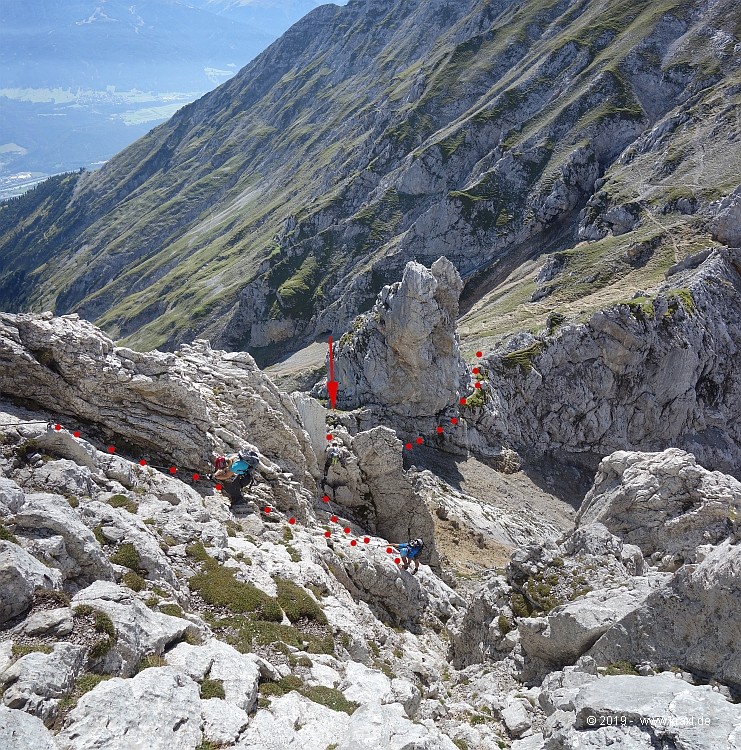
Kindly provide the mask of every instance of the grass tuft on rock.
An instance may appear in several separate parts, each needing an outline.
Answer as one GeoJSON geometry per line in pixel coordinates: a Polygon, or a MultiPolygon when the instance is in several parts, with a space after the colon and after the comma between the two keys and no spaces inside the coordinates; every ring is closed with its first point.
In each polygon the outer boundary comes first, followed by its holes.
{"type": "Polygon", "coordinates": [[[18,540],[13,533],[6,528],[0,520],[0,541],[7,541],[15,544],[19,544],[18,540]]]}
{"type": "Polygon", "coordinates": [[[200,687],[200,697],[203,699],[216,698],[225,699],[225,694],[223,680],[204,678],[200,687]]]}
{"type": "Polygon", "coordinates": [[[278,603],[290,621],[294,623],[304,618],[314,621],[321,625],[327,625],[327,618],[321,608],[307,592],[299,586],[290,581],[280,578],[276,578],[276,583],[278,595],[278,603]]]}
{"type": "Polygon", "coordinates": [[[47,654],[51,653],[53,651],[53,647],[45,643],[38,642],[34,643],[13,643],[11,651],[13,658],[17,659],[27,655],[36,652],[47,654]]]}
{"type": "Polygon", "coordinates": [[[111,563],[127,567],[133,571],[139,571],[141,564],[141,558],[136,548],[132,543],[126,542],[119,546],[110,558],[111,563]]]}
{"type": "Polygon", "coordinates": [[[233,571],[225,567],[209,556],[201,543],[188,546],[188,555],[200,561],[203,570],[189,579],[189,585],[192,591],[197,592],[206,603],[223,607],[236,614],[250,613],[257,619],[269,622],[280,622],[282,618],[282,611],[277,601],[251,584],[237,580],[233,571]]]}
{"type": "Polygon", "coordinates": [[[138,504],[136,501],[121,494],[116,494],[107,500],[108,504],[115,508],[123,508],[129,512],[129,513],[136,514],[138,510],[138,504]]]}
{"type": "Polygon", "coordinates": [[[130,570],[122,576],[122,583],[129,588],[136,592],[142,591],[146,586],[146,582],[144,578],[132,570],[130,570]]]}

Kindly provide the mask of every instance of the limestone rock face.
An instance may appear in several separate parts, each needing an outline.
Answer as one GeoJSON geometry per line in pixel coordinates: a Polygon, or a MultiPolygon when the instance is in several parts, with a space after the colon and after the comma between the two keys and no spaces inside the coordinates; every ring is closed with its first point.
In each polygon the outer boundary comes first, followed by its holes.
{"type": "Polygon", "coordinates": [[[403,416],[433,416],[455,404],[460,390],[466,382],[465,367],[459,353],[455,327],[462,281],[454,266],[442,256],[428,269],[416,262],[408,262],[401,281],[382,290],[372,311],[361,319],[360,325],[347,341],[338,342],[335,352],[336,379],[340,383],[338,405],[347,409],[369,404],[379,404],[392,413],[403,416]]]}
{"type": "Polygon", "coordinates": [[[605,665],[626,659],[632,663],[648,661],[664,668],[679,666],[693,673],[714,678],[741,691],[741,637],[738,626],[741,616],[741,546],[727,541],[717,546],[697,565],[687,564],[680,568],[669,583],[653,593],[634,611],[614,624],[596,643],[589,653],[599,664],[605,665]]]}
{"type": "Polygon", "coordinates": [[[10,709],[0,704],[0,747],[28,750],[60,750],[53,736],[46,728],[40,719],[24,712],[10,709]]]}
{"type": "Polygon", "coordinates": [[[653,557],[658,562],[663,558],[677,556],[683,560],[692,560],[697,547],[706,544],[716,544],[728,536],[730,518],[741,514],[741,484],[732,477],[718,472],[710,472],[698,465],[694,455],[676,449],[668,449],[660,453],[617,452],[605,458],[601,463],[592,488],[587,495],[577,516],[577,523],[581,525],[599,522],[624,541],[638,546],[645,557],[653,557]]]}
{"type": "Polygon", "coordinates": [[[57,742],[62,750],[93,750],[104,747],[113,750],[124,750],[135,747],[145,747],[154,750],[193,750],[201,741],[201,703],[196,683],[180,671],[170,667],[146,669],[131,679],[116,678],[103,682],[82,697],[70,715],[71,725],[58,735],[57,742]]]}
{"type": "Polygon", "coordinates": [[[43,315],[0,314],[0,395],[20,393],[60,416],[69,415],[97,424],[112,436],[130,442],[146,453],[166,459],[182,467],[203,471],[210,463],[212,452],[240,449],[246,440],[256,445],[261,452],[303,481],[305,471],[315,468],[315,455],[292,402],[262,374],[249,354],[212,351],[206,341],[182,347],[178,355],[158,352],[144,353],[116,347],[107,336],[87,321],[43,315]]]}
{"type": "Polygon", "coordinates": [[[488,402],[473,422],[494,444],[506,439],[514,448],[571,453],[587,453],[601,458],[617,450],[653,451],[675,446],[693,453],[703,466],[736,475],[741,465],[741,376],[736,364],[741,346],[741,319],[738,302],[741,291],[740,254],[734,250],[714,250],[698,268],[677,272],[652,295],[650,303],[629,302],[594,313],[585,325],[564,325],[549,335],[515,337],[485,358],[490,382],[484,389],[488,402]]]}
{"type": "Polygon", "coordinates": [[[36,588],[61,588],[61,575],[58,571],[48,568],[17,545],[10,542],[0,541],[0,622],[4,622],[26,610],[33,599],[33,593],[36,588]]]}
{"type": "Polygon", "coordinates": [[[544,747],[548,750],[570,750],[576,748],[601,748],[611,746],[641,750],[656,747],[689,747],[699,750],[714,750],[721,747],[736,750],[741,747],[741,709],[727,700],[707,686],[691,686],[666,673],[650,677],[614,676],[593,681],[579,689],[573,700],[573,710],[553,712],[546,724],[544,747]]]}
{"type": "Polygon", "coordinates": [[[0,685],[6,686],[1,701],[9,708],[19,709],[39,717],[48,725],[52,723],[57,711],[60,698],[72,691],[76,677],[82,672],[85,660],[85,649],[77,645],[57,642],[52,653],[31,653],[21,658],[0,674],[0,685]]]}
{"type": "Polygon", "coordinates": [[[37,534],[45,532],[60,536],[64,541],[64,549],[73,562],[74,567],[68,572],[68,577],[81,577],[89,582],[97,580],[113,580],[113,569],[92,532],[81,521],[64,497],[45,493],[26,494],[25,502],[15,516],[15,523],[24,530],[37,534]]]}
{"type": "Polygon", "coordinates": [[[114,583],[98,581],[80,592],[73,598],[73,605],[87,605],[104,612],[109,616],[116,630],[117,638],[114,646],[105,657],[103,667],[107,672],[128,676],[134,673],[136,667],[145,655],[153,654],[161,654],[167,644],[182,637],[191,624],[187,620],[151,611],[128,589],[114,583]]]}
{"type": "Polygon", "coordinates": [[[709,206],[710,211],[715,210],[716,214],[710,225],[714,235],[719,241],[733,248],[741,248],[741,185],[735,191],[720,201],[709,206]]]}

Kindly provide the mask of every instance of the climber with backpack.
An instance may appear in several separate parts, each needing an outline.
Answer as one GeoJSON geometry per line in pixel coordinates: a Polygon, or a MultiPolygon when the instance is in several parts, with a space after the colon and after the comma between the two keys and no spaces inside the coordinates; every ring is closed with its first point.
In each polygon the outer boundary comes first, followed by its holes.
{"type": "Polygon", "coordinates": [[[230,498],[232,506],[244,502],[242,490],[247,487],[251,486],[254,481],[252,474],[253,470],[259,465],[260,461],[257,452],[251,449],[244,448],[237,454],[228,458],[218,455],[214,462],[215,470],[214,478],[222,482],[224,490],[230,498]]]}
{"type": "Polygon", "coordinates": [[[415,567],[411,574],[414,575],[418,572],[419,566],[419,557],[424,547],[424,542],[417,538],[400,544],[394,548],[399,554],[402,560],[402,566],[404,570],[408,570],[411,562],[414,562],[415,567]]]}

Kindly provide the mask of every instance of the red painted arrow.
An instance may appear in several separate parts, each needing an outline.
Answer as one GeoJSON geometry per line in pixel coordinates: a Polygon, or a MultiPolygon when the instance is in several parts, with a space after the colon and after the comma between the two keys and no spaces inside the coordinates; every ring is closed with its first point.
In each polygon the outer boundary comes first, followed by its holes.
{"type": "Polygon", "coordinates": [[[336,403],[338,388],[338,383],[334,379],[333,343],[331,335],[329,338],[329,378],[327,384],[327,389],[329,396],[331,407],[334,411],[336,403]]]}

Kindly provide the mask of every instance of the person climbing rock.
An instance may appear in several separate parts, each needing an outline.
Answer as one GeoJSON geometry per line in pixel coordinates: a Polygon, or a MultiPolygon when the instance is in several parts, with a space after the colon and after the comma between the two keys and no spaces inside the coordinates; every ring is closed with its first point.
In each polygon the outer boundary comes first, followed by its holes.
{"type": "Polygon", "coordinates": [[[325,456],[325,462],[322,483],[323,492],[328,495],[334,500],[337,483],[337,470],[344,466],[344,462],[342,456],[342,442],[334,438],[327,448],[325,456]]]}
{"type": "Polygon", "coordinates": [[[398,552],[402,560],[402,567],[407,571],[413,561],[415,566],[411,574],[415,575],[419,568],[419,557],[425,545],[421,539],[413,539],[408,542],[404,542],[393,548],[398,552]]]}
{"type": "Polygon", "coordinates": [[[259,456],[254,450],[242,449],[238,454],[226,458],[222,456],[217,457],[214,463],[217,470],[214,475],[215,479],[223,482],[223,489],[229,497],[232,506],[244,502],[242,490],[252,485],[254,479],[252,472],[259,464],[259,456]]]}

